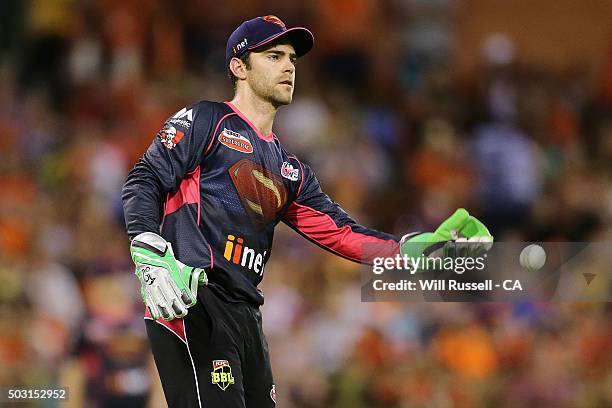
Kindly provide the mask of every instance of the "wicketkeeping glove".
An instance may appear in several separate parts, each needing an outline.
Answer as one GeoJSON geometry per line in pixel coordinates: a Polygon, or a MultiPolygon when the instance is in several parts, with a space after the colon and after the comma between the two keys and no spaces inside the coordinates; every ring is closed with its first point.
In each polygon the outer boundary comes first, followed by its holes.
{"type": "Polygon", "coordinates": [[[422,256],[431,257],[461,256],[466,257],[477,257],[490,250],[493,244],[493,237],[483,223],[471,215],[464,209],[460,208],[448,218],[433,232],[410,234],[404,236],[400,242],[400,254],[415,258],[422,256]]]}
{"type": "Polygon", "coordinates": [[[150,232],[138,234],[132,241],[130,247],[131,256],[136,266],[135,273],[141,283],[141,295],[153,318],[157,320],[161,317],[166,320],[183,317],[187,314],[187,309],[196,304],[198,284],[207,284],[207,276],[203,269],[185,265],[175,258],[171,244],[157,234],[150,232]]]}

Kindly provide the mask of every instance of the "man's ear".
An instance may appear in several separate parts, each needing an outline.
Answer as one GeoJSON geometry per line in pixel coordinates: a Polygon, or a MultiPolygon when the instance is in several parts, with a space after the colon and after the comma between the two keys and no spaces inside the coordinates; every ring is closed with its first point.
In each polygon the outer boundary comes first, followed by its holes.
{"type": "Polygon", "coordinates": [[[238,58],[233,57],[230,62],[229,67],[231,71],[238,79],[242,80],[246,79],[246,75],[247,68],[246,70],[246,65],[243,61],[238,58]]]}

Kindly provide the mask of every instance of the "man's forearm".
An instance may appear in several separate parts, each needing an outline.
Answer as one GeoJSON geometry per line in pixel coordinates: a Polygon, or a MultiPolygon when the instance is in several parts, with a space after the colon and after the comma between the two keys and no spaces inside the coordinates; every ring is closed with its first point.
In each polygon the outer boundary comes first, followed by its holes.
{"type": "Polygon", "coordinates": [[[350,217],[336,204],[330,201],[328,206],[321,206],[326,212],[294,202],[288,209],[283,219],[284,222],[303,236],[321,247],[337,255],[359,263],[371,264],[376,257],[389,257],[399,253],[399,238],[393,235],[369,228],[359,224],[350,217]]]}

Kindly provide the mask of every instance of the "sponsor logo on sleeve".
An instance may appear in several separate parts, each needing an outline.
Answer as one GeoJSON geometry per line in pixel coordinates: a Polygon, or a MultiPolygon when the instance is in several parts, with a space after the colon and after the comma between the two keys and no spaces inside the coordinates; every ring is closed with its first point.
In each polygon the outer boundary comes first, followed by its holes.
{"type": "Polygon", "coordinates": [[[292,181],[297,181],[299,178],[299,169],[294,168],[289,162],[283,162],[282,166],[281,167],[281,176],[292,181]]]}
{"type": "Polygon", "coordinates": [[[169,149],[173,149],[181,140],[184,136],[184,133],[181,131],[177,131],[175,127],[169,124],[165,124],[163,128],[159,131],[157,136],[159,137],[162,143],[165,147],[169,149]]]}
{"type": "Polygon", "coordinates": [[[193,120],[193,110],[191,109],[183,108],[175,114],[166,122],[174,125],[178,125],[184,127],[185,129],[189,129],[193,120]]]}
{"type": "Polygon", "coordinates": [[[192,123],[193,119],[193,116],[192,109],[187,110],[187,108],[182,108],[181,110],[176,113],[173,117],[174,118],[181,119],[185,119],[192,123]]]}
{"type": "Polygon", "coordinates": [[[231,149],[244,153],[248,154],[253,153],[253,146],[250,141],[250,140],[238,133],[225,128],[219,135],[218,139],[220,143],[231,149]]]}
{"type": "Polygon", "coordinates": [[[212,384],[218,385],[220,389],[224,391],[231,385],[235,383],[235,380],[232,374],[231,370],[231,366],[227,360],[213,360],[212,363],[213,367],[213,371],[211,373],[211,380],[212,384]]]}

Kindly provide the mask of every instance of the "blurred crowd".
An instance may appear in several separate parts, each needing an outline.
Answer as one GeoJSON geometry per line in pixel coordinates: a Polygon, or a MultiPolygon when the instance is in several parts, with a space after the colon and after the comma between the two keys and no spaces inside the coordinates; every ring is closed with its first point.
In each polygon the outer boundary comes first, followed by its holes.
{"type": "MultiPolygon", "coordinates": [[[[303,24],[315,33],[315,50],[298,63],[295,101],[280,111],[274,129],[283,144],[315,169],[325,191],[363,224],[394,233],[431,229],[461,205],[488,224],[497,240],[530,241],[612,241],[612,30],[606,62],[595,66],[587,60],[562,68],[521,62],[519,50],[508,35],[492,33],[483,42],[477,68],[467,73],[456,69],[458,46],[453,31],[457,1],[342,0],[338,1],[225,1],[223,6],[208,0],[174,2],[159,0],[3,0],[0,6],[0,165],[3,177],[0,199],[0,386],[69,386],[71,406],[114,407],[165,406],[144,331],[143,310],[125,235],[120,190],[124,179],[168,116],[195,99],[230,100],[233,92],[223,64],[226,38],[242,20],[271,12],[290,25],[303,24]]],[[[359,266],[325,253],[281,224],[262,287],[266,295],[263,316],[271,352],[279,407],[393,408],[426,407],[612,407],[612,309],[608,303],[360,303],[359,266]]]]}

